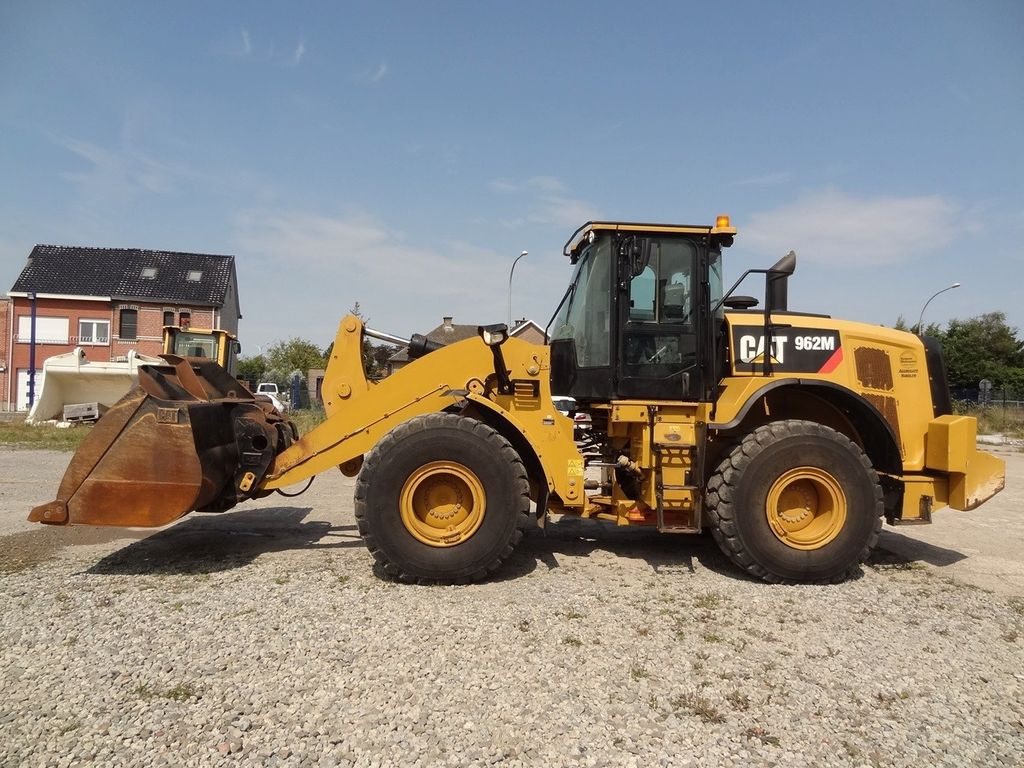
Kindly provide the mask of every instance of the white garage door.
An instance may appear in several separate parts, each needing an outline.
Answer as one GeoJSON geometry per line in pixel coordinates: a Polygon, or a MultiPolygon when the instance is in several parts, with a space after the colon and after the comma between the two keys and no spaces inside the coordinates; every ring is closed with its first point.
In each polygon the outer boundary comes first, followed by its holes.
{"type": "MultiPolygon", "coordinates": [[[[28,398],[28,384],[29,382],[28,369],[19,369],[17,372],[17,410],[26,411],[29,409],[28,398]]],[[[37,369],[35,379],[35,396],[38,397],[39,391],[39,386],[42,376],[42,371],[37,369]]]]}

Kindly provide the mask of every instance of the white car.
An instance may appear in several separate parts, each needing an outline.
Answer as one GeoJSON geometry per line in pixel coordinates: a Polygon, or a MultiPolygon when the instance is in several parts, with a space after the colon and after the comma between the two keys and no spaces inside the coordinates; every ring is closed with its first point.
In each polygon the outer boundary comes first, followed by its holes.
{"type": "Polygon", "coordinates": [[[576,402],[574,398],[565,396],[553,396],[552,401],[556,409],[564,415],[568,416],[576,410],[576,402]]]}
{"type": "Polygon", "coordinates": [[[282,402],[277,396],[269,393],[262,393],[260,394],[270,399],[276,410],[283,413],[287,410],[287,405],[282,402]]]}
{"type": "Polygon", "coordinates": [[[587,430],[592,428],[592,419],[589,413],[583,412],[577,412],[577,403],[574,398],[567,396],[553,396],[552,400],[557,410],[566,416],[573,419],[575,428],[583,430],[587,430]]]}
{"type": "Polygon", "coordinates": [[[280,398],[280,392],[276,383],[268,382],[261,382],[257,387],[255,394],[258,396],[264,396],[268,398],[276,409],[282,413],[287,410],[287,406],[280,398]]]}

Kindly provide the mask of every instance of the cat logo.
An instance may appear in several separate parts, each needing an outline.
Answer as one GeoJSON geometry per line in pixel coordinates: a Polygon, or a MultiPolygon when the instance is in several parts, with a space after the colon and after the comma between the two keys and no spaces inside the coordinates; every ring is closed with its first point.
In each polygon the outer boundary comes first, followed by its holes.
{"type": "Polygon", "coordinates": [[[842,340],[838,331],[827,329],[787,327],[785,335],[772,335],[766,346],[763,326],[732,326],[735,372],[759,372],[768,367],[775,373],[812,373],[824,375],[833,373],[843,362],[842,340]],[[765,362],[766,347],[768,354],[767,367],[765,362]]]}
{"type": "MultiPolygon", "coordinates": [[[[765,341],[764,336],[743,335],[740,339],[739,350],[740,360],[744,363],[764,363],[765,341]]],[[[774,336],[772,340],[770,359],[771,364],[783,364],[785,355],[785,348],[788,338],[784,336],[774,336]]]]}

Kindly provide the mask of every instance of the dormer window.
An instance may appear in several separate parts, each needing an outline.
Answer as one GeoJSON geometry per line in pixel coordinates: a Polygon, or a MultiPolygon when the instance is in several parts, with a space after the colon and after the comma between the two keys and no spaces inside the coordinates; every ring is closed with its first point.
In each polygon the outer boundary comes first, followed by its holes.
{"type": "Polygon", "coordinates": [[[141,278],[147,280],[151,280],[156,278],[157,274],[157,267],[144,267],[141,271],[141,278]]]}
{"type": "Polygon", "coordinates": [[[202,271],[197,270],[193,270],[188,272],[187,276],[187,280],[191,282],[200,282],[202,278],[202,271]]]}

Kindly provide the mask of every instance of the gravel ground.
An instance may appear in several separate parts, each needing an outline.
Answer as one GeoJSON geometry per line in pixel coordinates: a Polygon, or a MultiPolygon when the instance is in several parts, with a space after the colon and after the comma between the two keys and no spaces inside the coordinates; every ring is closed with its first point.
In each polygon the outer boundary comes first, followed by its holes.
{"type": "Polygon", "coordinates": [[[587,528],[569,520],[528,536],[498,580],[465,588],[392,585],[375,576],[352,519],[352,481],[334,473],[320,477],[308,494],[291,500],[276,495],[223,515],[193,515],[155,534],[89,529],[47,529],[22,522],[29,506],[52,498],[68,455],[0,449],[0,543],[0,679],[0,765],[251,765],[838,766],[1020,766],[1024,761],[1024,595],[995,593],[949,577],[945,570],[882,550],[855,580],[836,586],[775,587],[745,579],[720,555],[710,537],[672,537],[587,528]]]}

